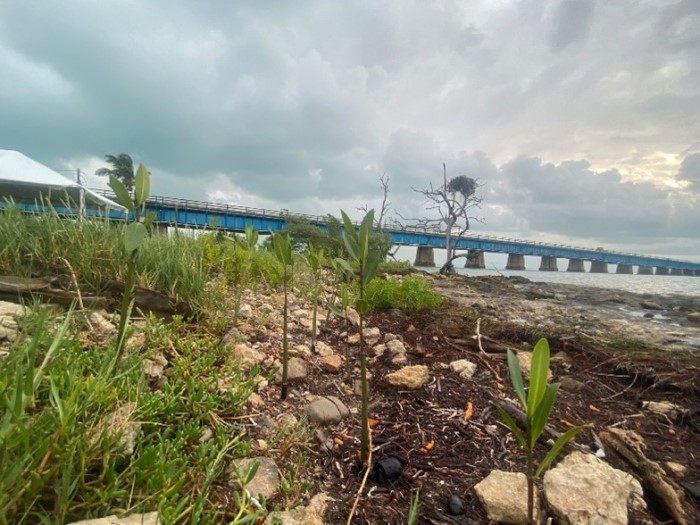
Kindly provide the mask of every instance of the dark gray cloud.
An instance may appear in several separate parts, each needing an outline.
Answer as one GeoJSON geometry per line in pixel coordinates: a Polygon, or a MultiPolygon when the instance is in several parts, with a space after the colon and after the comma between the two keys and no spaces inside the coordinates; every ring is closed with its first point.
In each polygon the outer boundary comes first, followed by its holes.
{"type": "Polygon", "coordinates": [[[422,200],[412,190],[440,180],[444,161],[451,176],[465,173],[483,180],[485,228],[492,232],[567,239],[573,242],[614,243],[676,251],[700,248],[692,225],[697,223],[697,152],[700,145],[700,4],[694,0],[661,2],[569,0],[437,1],[410,0],[331,2],[317,0],[220,2],[90,1],[53,2],[26,0],[0,4],[0,148],[15,148],[53,167],[96,167],[104,154],[127,152],[153,169],[155,192],[194,199],[230,199],[309,212],[353,209],[365,202],[378,203],[377,173],[390,174],[393,204],[407,216],[421,213],[422,200]]]}

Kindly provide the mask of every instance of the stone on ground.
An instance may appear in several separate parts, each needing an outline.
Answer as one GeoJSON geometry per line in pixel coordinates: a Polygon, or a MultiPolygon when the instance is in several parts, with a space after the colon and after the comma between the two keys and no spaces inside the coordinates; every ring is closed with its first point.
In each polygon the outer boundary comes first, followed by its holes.
{"type": "Polygon", "coordinates": [[[681,415],[685,414],[687,410],[676,404],[666,401],[654,402],[656,401],[642,401],[642,408],[652,413],[670,418],[671,419],[675,419],[681,415]]]}
{"type": "MultiPolygon", "coordinates": [[[[529,379],[531,370],[532,358],[532,352],[523,351],[519,351],[516,355],[519,364],[524,377],[529,379]]],[[[548,381],[552,379],[552,374],[551,369],[548,369],[547,377],[548,381]]]]}
{"type": "MultiPolygon", "coordinates": [[[[252,481],[246,487],[252,496],[256,498],[262,497],[268,499],[273,496],[277,489],[280,482],[280,476],[278,466],[272,459],[265,457],[254,457],[250,458],[245,458],[234,461],[234,465],[244,478],[254,462],[259,462],[259,467],[252,481]]],[[[235,472],[232,472],[232,483],[235,487],[239,485],[239,481],[236,476],[235,472]]]]}
{"type": "Polygon", "coordinates": [[[557,516],[563,525],[592,525],[597,524],[624,525],[628,523],[628,505],[637,497],[641,502],[643,494],[642,488],[638,481],[625,472],[613,468],[593,455],[575,451],[568,455],[554,468],[545,473],[543,482],[546,499],[552,512],[557,516]]]}
{"type": "Polygon", "coordinates": [[[428,383],[429,379],[429,371],[427,366],[421,365],[413,365],[404,367],[394,372],[387,374],[386,379],[388,383],[394,386],[402,387],[410,389],[417,389],[428,383]]]}
{"type": "Polygon", "coordinates": [[[328,504],[334,500],[324,493],[320,493],[311,498],[308,505],[295,508],[296,509],[279,512],[274,512],[268,515],[264,525],[325,525],[323,518],[328,504]]]}
{"type": "Polygon", "coordinates": [[[136,445],[136,440],[141,427],[140,423],[134,420],[133,416],[136,409],[136,402],[130,402],[122,405],[113,412],[108,414],[102,418],[87,439],[92,444],[96,443],[101,439],[103,434],[109,435],[110,439],[116,440],[114,452],[129,457],[133,455],[136,445]]]}
{"type": "Polygon", "coordinates": [[[663,308],[662,306],[655,302],[651,301],[643,301],[639,304],[643,309],[652,310],[662,310],[663,308]]]}
{"type": "Polygon", "coordinates": [[[70,523],[69,525],[161,525],[162,523],[158,516],[158,511],[144,514],[132,514],[123,518],[119,518],[115,515],[108,516],[103,518],[89,519],[70,523]]]}
{"type": "MultiPolygon", "coordinates": [[[[288,381],[296,381],[304,379],[307,375],[307,362],[298,357],[291,357],[288,361],[288,381]]],[[[275,380],[279,384],[282,380],[282,368],[280,367],[277,372],[275,380]]]]}
{"type": "Polygon", "coordinates": [[[306,407],[305,412],[310,422],[321,424],[321,425],[337,423],[349,415],[349,410],[341,400],[334,396],[327,396],[315,400],[306,407]]]}
{"type": "Polygon", "coordinates": [[[462,359],[451,362],[449,366],[451,371],[459,374],[459,376],[465,379],[471,379],[475,373],[477,368],[476,364],[466,359],[462,359]]]}
{"type": "Polygon", "coordinates": [[[403,342],[397,339],[392,339],[387,341],[386,348],[393,354],[402,353],[406,354],[407,350],[403,342]]]}
{"type": "Polygon", "coordinates": [[[152,379],[160,379],[163,375],[164,371],[168,364],[167,359],[160,352],[156,352],[149,358],[144,359],[142,363],[142,368],[146,376],[152,379]]]}
{"type": "Polygon", "coordinates": [[[325,371],[331,373],[338,373],[342,370],[343,366],[343,360],[340,356],[336,355],[328,355],[320,358],[319,361],[319,366],[325,371]]]}
{"type": "Polygon", "coordinates": [[[315,347],[316,352],[319,356],[323,357],[335,354],[333,348],[326,343],[321,341],[317,341],[315,347]]]}
{"type": "Polygon", "coordinates": [[[694,323],[699,323],[700,325],[700,312],[692,312],[687,315],[687,320],[694,323]]]}
{"type": "Polygon", "coordinates": [[[364,341],[367,345],[372,346],[378,342],[379,342],[381,335],[380,328],[376,327],[363,328],[363,335],[364,341]]]}
{"type": "Polygon", "coordinates": [[[241,305],[238,312],[238,316],[245,319],[247,318],[251,318],[253,315],[252,305],[246,303],[241,305]]]}
{"type": "Polygon", "coordinates": [[[117,334],[117,329],[101,312],[91,312],[88,317],[89,322],[92,327],[92,335],[98,339],[103,340],[109,339],[117,334]]]}
{"type": "Polygon", "coordinates": [[[264,360],[265,356],[257,350],[244,343],[237,343],[230,354],[233,359],[241,361],[244,368],[250,368],[251,366],[260,364],[264,360]]]}
{"type": "MultiPolygon", "coordinates": [[[[487,477],[473,487],[488,516],[490,521],[519,525],[528,525],[527,499],[527,479],[524,473],[506,472],[494,469],[487,477]]],[[[537,520],[539,505],[539,497],[535,491],[535,522],[537,520]]]]}
{"type": "Polygon", "coordinates": [[[347,318],[350,323],[355,326],[358,326],[360,322],[360,317],[357,311],[356,310],[352,308],[348,308],[347,314],[347,318]]]}

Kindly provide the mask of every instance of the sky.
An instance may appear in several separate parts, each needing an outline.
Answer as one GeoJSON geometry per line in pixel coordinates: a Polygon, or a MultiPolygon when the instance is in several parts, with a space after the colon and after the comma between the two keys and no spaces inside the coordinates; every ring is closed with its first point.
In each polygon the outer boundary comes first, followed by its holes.
{"type": "Polygon", "coordinates": [[[476,233],[700,260],[700,3],[696,0],[387,0],[383,1],[181,0],[0,0],[0,148],[19,151],[57,170],[83,170],[91,187],[105,187],[105,180],[94,175],[106,154],[128,153],[151,170],[153,194],[315,214],[338,213],[341,208],[359,217],[358,207],[381,205],[380,174],[389,176],[390,204],[404,217],[424,217],[426,202],[415,190],[441,183],[443,162],[449,177],[464,175],[480,180],[482,207],[474,213],[484,221],[471,223],[476,233]]]}

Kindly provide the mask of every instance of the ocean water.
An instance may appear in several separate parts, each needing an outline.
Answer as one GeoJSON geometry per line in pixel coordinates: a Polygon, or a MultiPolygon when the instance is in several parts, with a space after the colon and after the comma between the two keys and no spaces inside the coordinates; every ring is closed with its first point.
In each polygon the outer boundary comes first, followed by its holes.
{"type": "MultiPolygon", "coordinates": [[[[588,273],[590,262],[584,262],[586,273],[566,273],[567,259],[558,259],[559,272],[539,272],[540,257],[525,256],[526,271],[513,271],[504,269],[507,261],[507,254],[485,253],[485,260],[486,269],[463,269],[464,259],[459,259],[454,262],[458,273],[473,276],[488,275],[520,276],[533,281],[578,285],[621,290],[635,293],[664,294],[678,294],[690,296],[700,296],[700,276],[676,276],[624,274],[615,274],[616,265],[609,265],[609,274],[596,274],[588,273]]],[[[401,247],[396,255],[396,260],[406,260],[412,263],[415,259],[415,248],[409,247],[401,247]]],[[[435,261],[438,268],[420,268],[429,271],[437,271],[444,262],[444,250],[435,250],[435,261]]],[[[638,268],[634,267],[635,273],[638,268]]]]}

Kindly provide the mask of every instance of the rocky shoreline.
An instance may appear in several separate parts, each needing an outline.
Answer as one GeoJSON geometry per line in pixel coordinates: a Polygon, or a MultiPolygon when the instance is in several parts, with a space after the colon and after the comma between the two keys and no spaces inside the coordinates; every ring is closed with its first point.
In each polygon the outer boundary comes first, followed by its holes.
{"type": "Polygon", "coordinates": [[[671,294],[640,294],[613,289],[532,281],[521,277],[486,276],[482,277],[454,277],[444,278],[433,276],[435,286],[443,295],[459,304],[472,308],[477,312],[500,322],[536,326],[554,332],[559,331],[563,334],[573,333],[577,336],[605,340],[615,339],[638,343],[670,352],[676,351],[694,353],[700,356],[700,297],[671,294]]]}

